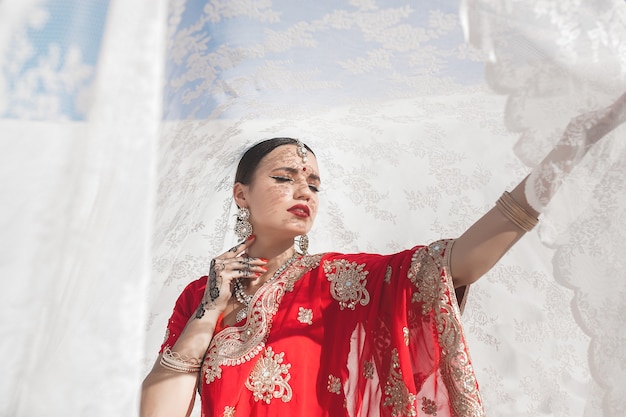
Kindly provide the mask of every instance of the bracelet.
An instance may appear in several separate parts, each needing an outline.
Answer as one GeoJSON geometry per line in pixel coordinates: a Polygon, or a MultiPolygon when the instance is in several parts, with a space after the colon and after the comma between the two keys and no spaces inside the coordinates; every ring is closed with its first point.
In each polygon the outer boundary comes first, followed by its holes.
{"type": "Polygon", "coordinates": [[[177,352],[173,352],[168,346],[164,350],[160,360],[160,365],[169,370],[182,373],[195,373],[200,371],[201,367],[202,359],[193,358],[189,358],[186,356],[181,355],[177,352]]]}
{"type": "Polygon", "coordinates": [[[517,202],[510,194],[511,193],[505,191],[499,199],[497,200],[496,205],[507,219],[523,230],[527,232],[531,231],[535,227],[538,222],[538,219],[532,215],[517,202]]]}

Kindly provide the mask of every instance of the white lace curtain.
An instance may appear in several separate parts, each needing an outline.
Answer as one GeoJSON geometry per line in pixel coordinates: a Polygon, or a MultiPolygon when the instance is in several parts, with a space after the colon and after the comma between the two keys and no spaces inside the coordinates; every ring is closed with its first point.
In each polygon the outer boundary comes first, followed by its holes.
{"type": "Polygon", "coordinates": [[[153,223],[158,138],[160,122],[166,11],[165,5],[151,1],[65,1],[12,0],[0,2],[0,170],[2,174],[0,216],[1,333],[0,350],[5,359],[0,384],[0,416],[135,416],[138,386],[142,379],[148,282],[150,278],[150,239],[153,223]]]}
{"type": "MultiPolygon", "coordinates": [[[[0,147],[3,196],[0,270],[6,289],[0,293],[4,358],[12,358],[1,382],[0,415],[134,415],[140,381],[156,356],[175,297],[188,282],[205,273],[211,257],[235,243],[230,192],[236,161],[246,147],[263,138],[292,135],[303,139],[316,151],[322,170],[321,212],[311,236],[313,251],[362,251],[388,253],[444,237],[456,237],[527,173],[555,143],[571,116],[607,105],[625,90],[626,39],[624,2],[603,0],[595,3],[524,1],[441,1],[436,3],[368,0],[301,2],[282,0],[79,2],[5,0],[0,3],[0,147]]],[[[527,235],[471,292],[463,322],[489,416],[622,417],[625,410],[626,371],[615,365],[626,361],[626,342],[619,331],[626,302],[624,183],[626,164],[622,130],[618,130],[585,155],[554,198],[538,231],[527,235]]]]}

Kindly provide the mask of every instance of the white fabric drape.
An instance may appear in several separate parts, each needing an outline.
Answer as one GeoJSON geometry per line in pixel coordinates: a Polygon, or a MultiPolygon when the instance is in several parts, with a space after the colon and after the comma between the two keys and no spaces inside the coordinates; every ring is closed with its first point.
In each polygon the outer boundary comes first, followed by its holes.
{"type": "Polygon", "coordinates": [[[136,414],[138,385],[143,373],[142,363],[149,268],[149,248],[154,200],[156,149],[161,108],[160,91],[162,86],[165,7],[152,1],[70,2],[17,0],[0,3],[0,24],[3,34],[0,60],[2,95],[0,134],[2,260],[0,266],[3,288],[1,292],[2,332],[1,351],[5,360],[1,379],[0,416],[130,416],[136,414]]]}
{"type": "MultiPolygon", "coordinates": [[[[58,90],[32,87],[32,62],[20,55],[55,2],[0,2],[1,98],[2,192],[9,197],[0,210],[3,231],[0,272],[9,289],[2,293],[3,354],[17,359],[1,380],[3,392],[12,393],[0,400],[1,415],[126,415],[134,415],[140,379],[153,363],[175,298],[189,281],[206,274],[210,258],[234,245],[234,210],[230,192],[237,160],[245,148],[260,139],[278,136],[301,137],[316,151],[322,172],[321,209],[311,236],[311,251],[362,251],[388,253],[441,238],[457,236],[539,163],[576,113],[606,107],[624,91],[624,2],[607,0],[589,5],[572,0],[556,4],[535,0],[410,2],[363,0],[299,2],[284,0],[179,0],[164,2],[110,2],[91,95],[73,93],[76,103],[90,103],[84,120],[53,102],[58,90]],[[167,41],[166,59],[159,55],[161,38],[167,41]],[[158,123],[163,86],[163,118],[158,123]]],[[[530,233],[472,290],[463,319],[488,416],[623,417],[626,374],[617,364],[625,361],[626,342],[618,330],[625,309],[624,228],[624,130],[617,130],[589,152],[555,195],[537,232],[530,233]]],[[[75,58],[63,67],[51,51],[38,67],[39,80],[75,80],[76,85],[88,84],[90,67],[75,58]],[[54,78],[48,67],[72,69],[72,76],[54,78]]]]}
{"type": "Polygon", "coordinates": [[[622,254],[626,252],[625,227],[626,218],[626,128],[623,124],[626,113],[617,103],[611,110],[617,115],[615,123],[607,119],[604,108],[626,91],[626,2],[605,0],[590,3],[578,1],[529,3],[516,0],[501,1],[465,0],[462,6],[467,35],[471,42],[484,48],[491,58],[487,65],[487,80],[493,88],[507,96],[505,119],[509,130],[520,133],[515,148],[517,156],[533,168],[526,190],[530,201],[544,213],[539,232],[542,242],[556,250],[552,260],[554,280],[573,290],[571,305],[577,323],[589,337],[588,362],[595,382],[602,386],[602,393],[588,392],[585,416],[617,416],[626,414],[626,370],[614,365],[626,361],[626,340],[620,332],[626,306],[626,269],[622,254]],[[618,128],[587,151],[598,135],[595,131],[611,128],[618,128]],[[570,124],[564,135],[563,128],[571,118],[583,112],[588,113],[570,124]],[[561,184],[556,194],[550,184],[561,184]],[[556,147],[544,161],[546,154],[556,142],[556,147]]]}

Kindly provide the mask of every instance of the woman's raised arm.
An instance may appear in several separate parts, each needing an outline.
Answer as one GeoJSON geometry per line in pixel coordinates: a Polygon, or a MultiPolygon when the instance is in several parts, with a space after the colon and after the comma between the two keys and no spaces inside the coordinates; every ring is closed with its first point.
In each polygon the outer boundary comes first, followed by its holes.
{"type": "Polygon", "coordinates": [[[568,125],[562,137],[555,147],[533,171],[538,180],[532,182],[538,186],[532,206],[528,203],[525,192],[528,176],[509,193],[505,193],[495,206],[475,223],[454,242],[450,259],[450,267],[455,286],[459,287],[473,283],[489,270],[523,235],[525,231],[531,229],[541,209],[546,206],[559,187],[565,177],[595,143],[626,120],[626,94],[622,94],[610,107],[575,117],[568,125]]]}
{"type": "MultiPolygon", "coordinates": [[[[452,250],[450,258],[450,267],[455,287],[459,287],[471,284],[477,280],[495,265],[495,264],[526,232],[521,226],[516,224],[504,213],[502,208],[494,206],[455,241],[452,250]]],[[[526,211],[529,217],[536,218],[540,214],[527,203],[524,192],[526,178],[508,194],[518,206],[526,211]]]]}

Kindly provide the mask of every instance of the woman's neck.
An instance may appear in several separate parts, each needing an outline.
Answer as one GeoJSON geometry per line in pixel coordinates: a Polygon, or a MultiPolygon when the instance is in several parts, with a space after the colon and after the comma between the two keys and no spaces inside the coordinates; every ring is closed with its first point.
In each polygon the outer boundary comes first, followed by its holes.
{"type": "Polygon", "coordinates": [[[292,239],[278,242],[265,239],[261,236],[257,236],[251,247],[247,251],[247,255],[250,257],[263,258],[268,259],[270,264],[277,262],[281,265],[283,263],[294,253],[293,244],[294,244],[292,239]]]}
{"type": "Polygon", "coordinates": [[[257,288],[273,276],[275,272],[293,256],[295,252],[293,241],[287,241],[280,243],[269,244],[258,236],[252,246],[248,249],[247,253],[248,257],[265,258],[270,261],[265,265],[267,267],[268,271],[260,277],[249,281],[246,286],[248,287],[257,288]]]}

